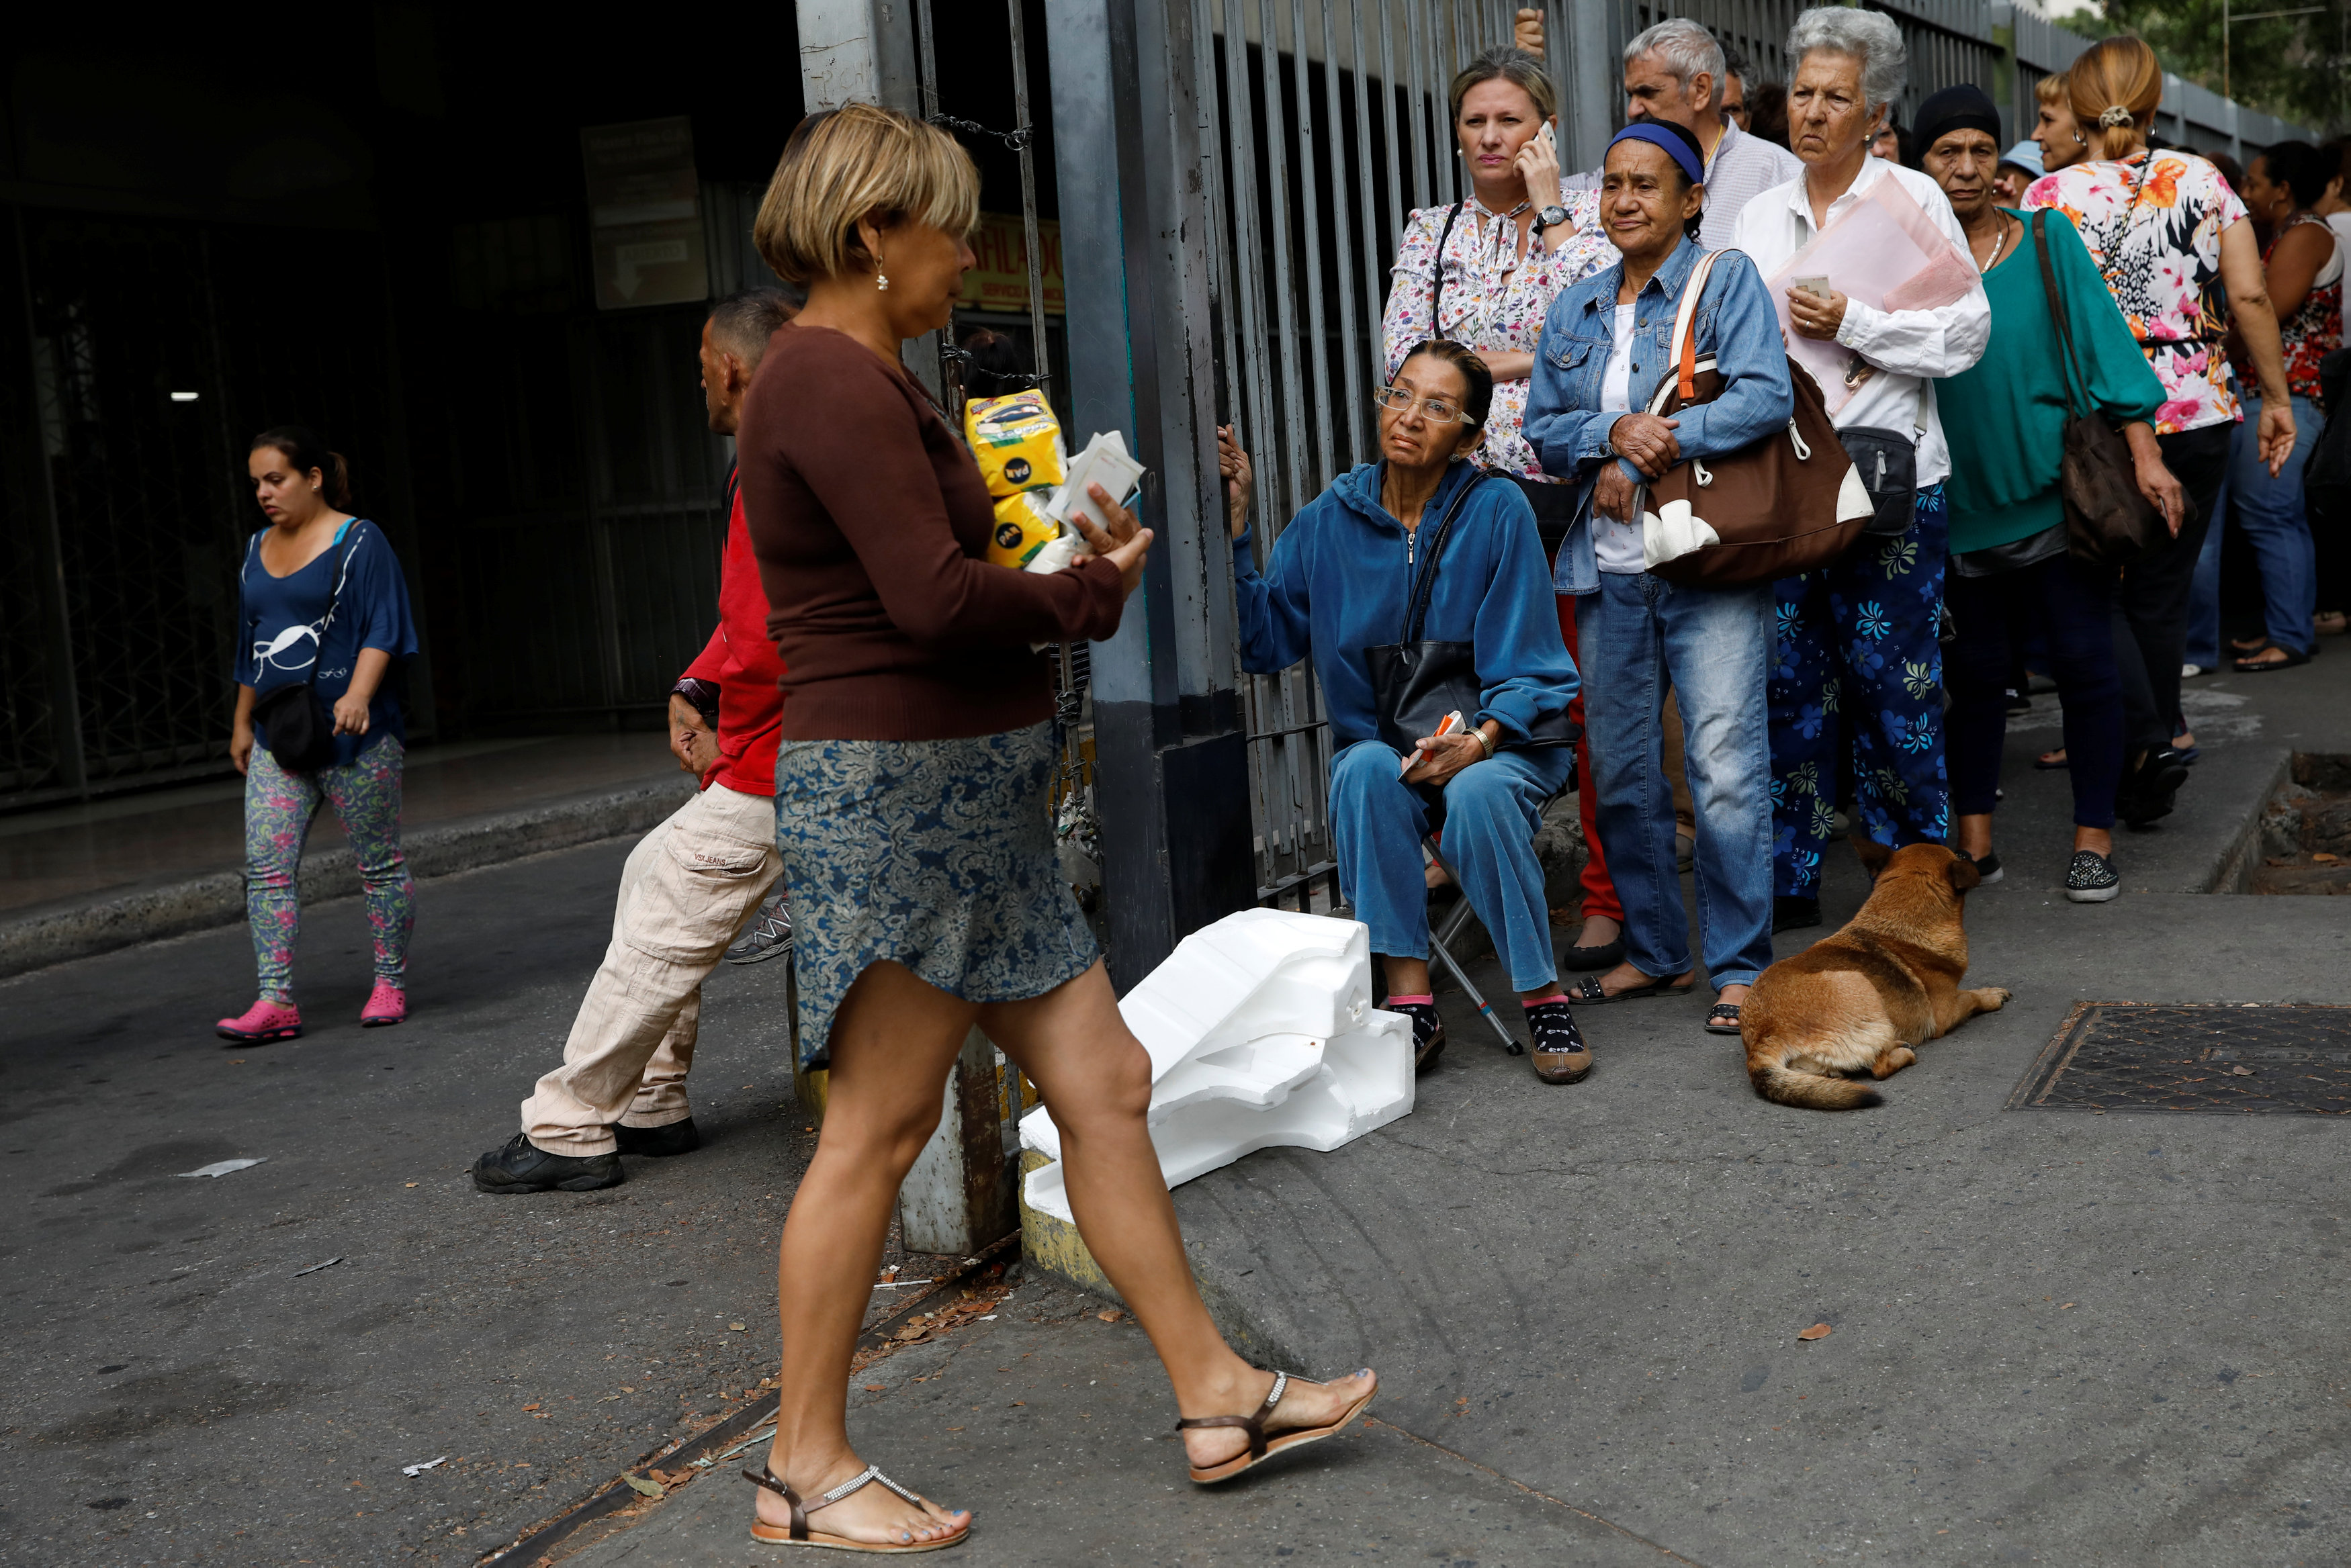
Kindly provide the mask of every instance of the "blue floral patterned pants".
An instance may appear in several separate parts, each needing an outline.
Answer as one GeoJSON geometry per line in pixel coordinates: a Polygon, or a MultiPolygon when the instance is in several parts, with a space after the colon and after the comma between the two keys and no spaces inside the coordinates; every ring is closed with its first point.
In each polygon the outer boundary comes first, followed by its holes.
{"type": "Polygon", "coordinates": [[[1822,853],[1831,836],[1844,759],[1840,727],[1850,725],[1856,826],[1888,847],[1948,838],[1949,818],[1941,655],[1937,635],[1943,593],[1949,518],[1940,483],[1920,489],[1912,530],[1899,538],[1865,537],[1832,566],[1775,583],[1776,653],[1768,683],[1772,779],[1774,893],[1781,897],[1817,898],[1822,853]]]}

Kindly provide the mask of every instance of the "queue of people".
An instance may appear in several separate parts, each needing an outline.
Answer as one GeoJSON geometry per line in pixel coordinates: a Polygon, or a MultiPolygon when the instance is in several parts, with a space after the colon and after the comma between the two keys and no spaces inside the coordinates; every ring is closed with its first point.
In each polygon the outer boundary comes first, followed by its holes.
{"type": "MultiPolygon", "coordinates": [[[[1785,87],[1761,82],[1693,21],[1661,21],[1623,51],[1627,121],[1590,173],[1562,173],[1552,85],[1531,54],[1489,50],[1456,77],[1448,102],[1468,195],[1406,218],[1383,322],[1377,451],[1260,542],[1249,453],[1219,431],[1242,667],[1269,673],[1311,659],[1331,717],[1333,857],[1425,1070],[1445,1044],[1430,975],[1430,888],[1452,882],[1496,940],[1545,1083],[1577,1084],[1595,1067],[1582,1009],[1713,992],[1701,1029],[1734,1036],[1775,932],[1819,924],[1821,859],[1846,812],[1857,840],[1950,843],[1990,883],[2005,719],[2026,663],[2055,678],[2075,812],[2066,897],[2095,905],[2119,889],[2114,832],[2167,815],[2196,755],[2180,706],[2230,516],[2261,563],[2264,628],[2229,650],[2248,673],[2303,664],[2351,599],[2323,571],[2299,477],[2323,417],[2317,365],[2342,339],[2343,150],[2267,148],[2238,185],[2210,159],[2149,143],[2161,67],[2138,38],[2103,39],[2043,92],[2035,136],[2001,151],[2001,116],[1977,88],[1938,91],[1896,128],[1908,60],[1886,16],[1827,5],[1795,18],[1785,87]],[[1787,570],[1676,570],[1724,540],[1649,505],[1677,474],[1699,485],[1809,429],[1849,465],[1826,535],[1787,570]],[[2063,463],[2086,420],[2149,523],[2128,553],[2087,549],[2063,463]],[[1532,841],[1549,805],[1573,787],[1587,833],[1583,930],[1560,951],[1532,841]],[[1842,279],[1827,240],[1864,207],[1892,215],[1926,260],[1899,290],[1842,279]],[[1697,953],[1678,881],[1683,842],[1695,837],[1697,953]]],[[[972,1524],[862,1461],[845,1429],[845,1379],[899,1185],[930,1135],[967,1031],[981,1027],[1052,1104],[1080,1233],[1150,1338],[1172,1382],[1191,1480],[1214,1484],[1353,1422],[1378,1390],[1370,1369],[1322,1384],[1252,1367],[1227,1346],[1196,1291],[1147,1125],[1151,1064],[1122,1019],[1090,927],[1060,875],[1048,815],[1056,747],[1045,643],[1113,635],[1154,537],[1099,484],[1072,523],[1088,549],[1057,572],[991,565],[994,504],[971,452],[903,363],[904,344],[947,324],[972,257],[977,170],[949,133],[904,113],[854,102],[794,130],[754,226],[759,253],[807,301],[754,289],[713,309],[700,351],[711,428],[737,439],[716,631],[671,694],[672,748],[704,787],[629,858],[608,949],[562,1053],[474,1178],[484,1192],[585,1191],[621,1181],[620,1153],[684,1154],[698,1143],[685,1094],[702,981],[724,957],[794,952],[800,1067],[830,1070],[824,1128],[780,1242],[778,1423],[754,1482],[756,1540],[873,1552],[953,1546],[972,1524]]],[[[234,758],[245,774],[259,1000],[218,1032],[239,1042],[292,1036],[293,869],[309,818],[331,803],[355,842],[376,941],[370,1025],[401,1022],[412,898],[396,832],[402,750],[395,670],[416,647],[397,559],[351,504],[345,464],[308,431],[256,436],[249,471],[264,516],[245,566],[234,758]]]]}

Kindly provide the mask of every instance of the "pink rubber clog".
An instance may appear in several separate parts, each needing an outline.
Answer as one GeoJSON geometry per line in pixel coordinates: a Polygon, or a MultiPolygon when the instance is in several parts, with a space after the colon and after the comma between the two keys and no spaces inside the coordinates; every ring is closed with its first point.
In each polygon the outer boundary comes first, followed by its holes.
{"type": "Polygon", "coordinates": [[[407,1004],[404,991],[383,981],[377,981],[360,1017],[361,1026],[370,1028],[393,1025],[404,1021],[407,1014],[407,1004]]]}
{"type": "Polygon", "coordinates": [[[214,1030],[219,1038],[236,1043],[256,1044],[299,1037],[304,1031],[298,1011],[294,1005],[258,999],[243,1016],[217,1020],[214,1030]]]}

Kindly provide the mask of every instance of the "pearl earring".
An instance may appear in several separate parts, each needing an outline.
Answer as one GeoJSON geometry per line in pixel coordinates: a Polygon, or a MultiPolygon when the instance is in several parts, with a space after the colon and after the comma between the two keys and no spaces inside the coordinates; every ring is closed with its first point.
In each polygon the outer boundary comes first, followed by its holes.
{"type": "Polygon", "coordinates": [[[878,292],[885,292],[890,288],[890,284],[885,273],[882,269],[882,259],[877,255],[876,286],[878,292]]]}

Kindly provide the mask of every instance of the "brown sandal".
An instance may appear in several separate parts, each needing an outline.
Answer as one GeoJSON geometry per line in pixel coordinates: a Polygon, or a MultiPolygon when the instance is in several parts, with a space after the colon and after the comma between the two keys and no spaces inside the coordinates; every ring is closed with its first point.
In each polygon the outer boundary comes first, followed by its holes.
{"type": "Polygon", "coordinates": [[[1238,1427],[1249,1433],[1249,1446],[1244,1452],[1210,1468],[1189,1467],[1189,1478],[1197,1484],[1212,1484],[1232,1479],[1275,1453],[1327,1438],[1348,1426],[1369,1404],[1377,1392],[1376,1385],[1328,1425],[1289,1431],[1269,1438],[1262,1426],[1283,1397],[1290,1380],[1287,1372],[1277,1372],[1272,1388],[1262,1405],[1251,1416],[1228,1416],[1178,1419],[1176,1430],[1238,1427]]]}
{"type": "Polygon", "coordinates": [[[970,1520],[954,1533],[941,1540],[900,1544],[872,1543],[825,1533],[810,1533],[807,1516],[841,1501],[869,1483],[877,1482],[911,1503],[921,1506],[927,1501],[890,1480],[872,1464],[852,1479],[827,1491],[812,1503],[805,1503],[796,1491],[764,1465],[760,1471],[741,1470],[744,1479],[781,1496],[790,1508],[789,1524],[785,1531],[755,1518],[750,1532],[753,1538],[762,1542],[800,1544],[821,1548],[869,1552],[908,1553],[930,1552],[960,1544],[969,1534],[970,1520]]]}

